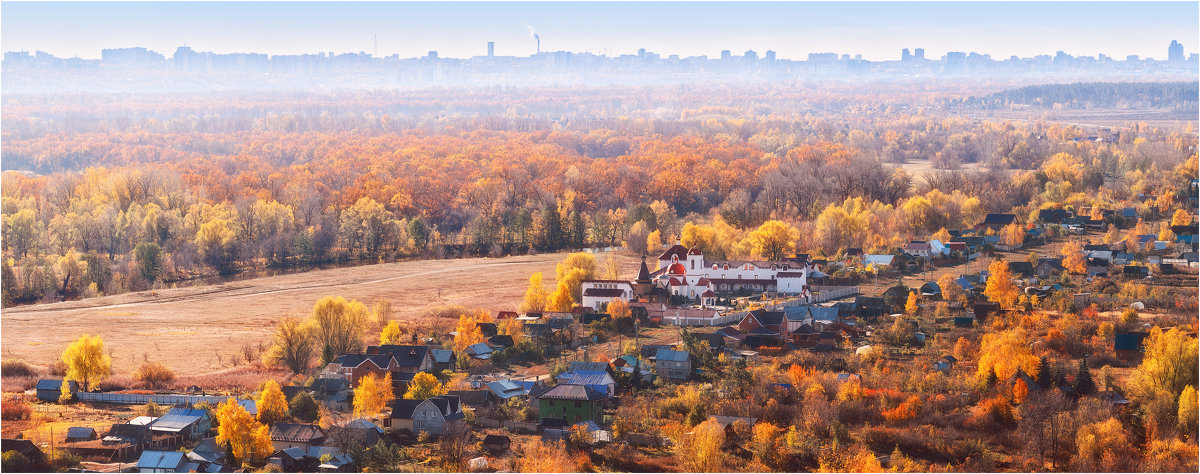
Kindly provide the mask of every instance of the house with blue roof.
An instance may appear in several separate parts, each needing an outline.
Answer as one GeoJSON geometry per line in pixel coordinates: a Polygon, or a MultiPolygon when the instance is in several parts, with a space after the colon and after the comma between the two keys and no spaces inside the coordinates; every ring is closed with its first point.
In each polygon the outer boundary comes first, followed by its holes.
{"type": "MultiPolygon", "coordinates": [[[[168,410],[166,415],[179,415],[199,418],[195,426],[198,436],[205,434],[211,429],[212,416],[210,412],[204,409],[175,407],[168,410]]],[[[198,439],[196,436],[191,439],[198,439]]]]}
{"type": "Polygon", "coordinates": [[[692,375],[692,360],[689,352],[685,351],[678,351],[666,349],[659,349],[654,357],[655,372],[658,376],[676,380],[686,380],[692,375]]]}
{"type": "Polygon", "coordinates": [[[176,451],[161,451],[147,450],[142,452],[136,465],[138,472],[145,473],[183,473],[190,472],[189,465],[185,453],[176,451]]]}
{"type": "Polygon", "coordinates": [[[487,382],[486,386],[498,399],[502,401],[521,396],[527,395],[529,391],[524,384],[518,383],[508,379],[487,382]]]}
{"type": "Polygon", "coordinates": [[[155,419],[150,425],[150,430],[156,434],[163,434],[182,435],[186,437],[190,440],[200,439],[203,435],[207,433],[207,430],[201,431],[199,426],[202,417],[198,416],[179,414],[168,414],[155,419]]]}
{"type": "Polygon", "coordinates": [[[556,377],[559,384],[568,384],[583,385],[599,392],[605,393],[610,397],[615,396],[615,381],[611,374],[606,370],[576,370],[578,371],[563,372],[556,377]]]}

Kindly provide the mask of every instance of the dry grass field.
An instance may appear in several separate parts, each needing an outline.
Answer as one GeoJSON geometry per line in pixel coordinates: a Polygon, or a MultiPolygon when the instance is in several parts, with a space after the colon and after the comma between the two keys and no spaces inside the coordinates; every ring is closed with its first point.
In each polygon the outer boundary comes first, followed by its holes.
{"type": "MultiPolygon", "coordinates": [[[[532,256],[412,261],[351,267],[243,280],[220,284],[148,291],[57,303],[6,308],[0,316],[0,341],[4,358],[20,358],[32,364],[45,366],[57,359],[68,342],[85,333],[101,335],[112,355],[115,375],[126,375],[144,359],[162,362],[182,376],[210,373],[227,369],[244,344],[268,343],[273,325],[283,315],[307,315],[316,299],[335,294],[370,305],[380,299],[390,300],[396,319],[417,320],[433,307],[452,305],[487,308],[492,311],[515,310],[522,299],[530,273],[544,272],[547,289],[552,290],[555,266],[566,254],[545,254],[532,256]]],[[[623,273],[635,274],[638,260],[632,255],[617,251],[623,273]]],[[[597,254],[598,264],[606,256],[597,254]]]]}

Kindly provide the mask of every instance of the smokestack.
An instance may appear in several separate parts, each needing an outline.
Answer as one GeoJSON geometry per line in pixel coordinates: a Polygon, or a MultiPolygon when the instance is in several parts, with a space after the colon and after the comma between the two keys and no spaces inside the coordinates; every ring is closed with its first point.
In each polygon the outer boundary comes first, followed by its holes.
{"type": "Polygon", "coordinates": [[[537,54],[540,54],[540,37],[539,35],[535,33],[533,36],[536,41],[537,41],[537,54]]]}

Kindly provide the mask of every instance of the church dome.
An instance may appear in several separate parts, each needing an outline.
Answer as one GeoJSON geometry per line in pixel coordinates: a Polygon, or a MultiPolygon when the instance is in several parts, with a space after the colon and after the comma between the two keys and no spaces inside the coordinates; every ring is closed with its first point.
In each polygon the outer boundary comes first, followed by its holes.
{"type": "Polygon", "coordinates": [[[682,275],[686,274],[686,267],[679,263],[673,263],[668,269],[668,273],[672,275],[682,275]]]}

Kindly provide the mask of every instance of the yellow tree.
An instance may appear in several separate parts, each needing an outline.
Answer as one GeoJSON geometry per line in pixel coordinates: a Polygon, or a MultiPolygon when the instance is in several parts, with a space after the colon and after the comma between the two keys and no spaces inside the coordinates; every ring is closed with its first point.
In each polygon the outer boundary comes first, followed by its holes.
{"type": "Polygon", "coordinates": [[[438,381],[436,377],[431,374],[424,372],[419,372],[413,378],[403,398],[421,400],[437,396],[444,395],[447,391],[446,387],[438,381]]]}
{"type": "Polygon", "coordinates": [[[678,447],[678,457],[683,467],[689,472],[720,472],[724,470],[725,460],[725,454],[722,449],[725,442],[725,431],[715,420],[710,418],[694,427],[690,439],[678,447]]]}
{"type": "Polygon", "coordinates": [[[629,304],[625,300],[619,299],[615,299],[609,303],[607,307],[607,313],[612,317],[614,321],[632,317],[632,313],[629,304]]]}
{"type": "Polygon", "coordinates": [[[104,381],[111,377],[111,357],[105,353],[102,337],[85,335],[68,345],[62,354],[61,360],[67,367],[66,379],[73,380],[79,383],[83,390],[94,390],[104,381]]]}
{"type": "Polygon", "coordinates": [[[1022,329],[1011,329],[1004,331],[984,334],[980,342],[978,354],[977,375],[981,380],[986,378],[993,370],[999,380],[1006,380],[1014,374],[1019,367],[1032,377],[1038,376],[1040,359],[1032,354],[1026,334],[1022,329]]]}
{"type": "Polygon", "coordinates": [[[649,233],[647,237],[646,247],[648,250],[648,252],[652,252],[661,251],[663,242],[662,243],[662,239],[661,230],[656,230],[649,233]]]}
{"type": "Polygon", "coordinates": [[[1189,438],[1194,438],[1197,431],[1198,415],[1198,397],[1196,389],[1191,385],[1187,385],[1181,393],[1179,398],[1177,412],[1177,418],[1179,427],[1182,433],[1187,434],[1189,438]]]}
{"type": "Polygon", "coordinates": [[[620,278],[620,267],[614,252],[610,253],[604,261],[601,267],[599,278],[604,279],[615,280],[620,278]]]}
{"type": "Polygon", "coordinates": [[[395,320],[391,320],[382,330],[380,336],[380,345],[402,344],[401,338],[404,333],[403,329],[400,327],[399,322],[395,320]]]}
{"type": "Polygon", "coordinates": [[[574,306],[574,301],[571,296],[571,288],[569,283],[565,281],[560,281],[554,293],[549,298],[547,305],[548,311],[564,312],[571,311],[574,306]]]}
{"type": "Polygon", "coordinates": [[[279,383],[273,379],[269,379],[264,384],[257,402],[258,418],[259,421],[269,424],[281,421],[288,417],[288,402],[282,391],[279,383]]]}
{"type": "Polygon", "coordinates": [[[947,301],[962,301],[966,299],[965,291],[958,285],[956,276],[951,273],[946,273],[941,276],[937,282],[942,294],[942,298],[947,301]]]}
{"type": "Polygon", "coordinates": [[[918,297],[916,292],[913,291],[909,293],[905,306],[905,313],[909,315],[915,315],[919,308],[918,303],[918,297]]]}
{"type": "Polygon", "coordinates": [[[943,227],[939,231],[932,235],[932,239],[942,241],[940,242],[946,243],[952,238],[947,229],[943,227]]]}
{"type": "Polygon", "coordinates": [[[1004,245],[1015,247],[1020,245],[1024,242],[1025,234],[1023,227],[1014,222],[1003,228],[1001,234],[1001,238],[1004,245]]]}
{"type": "Polygon", "coordinates": [[[1175,240],[1176,237],[1172,230],[1170,225],[1165,221],[1160,224],[1160,228],[1157,236],[1159,240],[1166,241],[1170,242],[1175,240]]]}
{"type": "Polygon", "coordinates": [[[391,374],[390,371],[381,379],[373,373],[369,373],[359,379],[357,386],[354,390],[353,409],[355,416],[366,417],[373,417],[381,411],[394,399],[391,374]]]}
{"type": "Polygon", "coordinates": [[[535,272],[530,277],[529,284],[520,308],[522,312],[539,312],[545,310],[547,297],[547,293],[543,285],[543,276],[541,272],[535,272]]]}
{"type": "Polygon", "coordinates": [[[524,334],[524,325],[520,320],[513,318],[509,318],[501,321],[498,325],[498,333],[504,335],[510,335],[515,341],[519,341],[524,334]]]}
{"type": "Polygon", "coordinates": [[[989,273],[984,294],[990,300],[998,303],[1005,308],[1011,308],[1015,302],[1019,299],[1020,293],[1013,281],[1008,265],[1004,260],[996,259],[989,266],[989,273]]]}
{"type": "Polygon", "coordinates": [[[582,295],[582,280],[594,278],[595,274],[596,262],[592,255],[585,253],[572,253],[566,257],[563,261],[556,265],[556,275],[557,281],[560,286],[565,282],[568,287],[572,300],[576,302],[581,301],[582,295]]]}
{"type": "Polygon", "coordinates": [[[753,254],[771,261],[777,261],[791,256],[795,251],[795,245],[800,232],[795,228],[784,222],[777,220],[771,220],[764,223],[746,237],[750,244],[753,254]]]}
{"type": "Polygon", "coordinates": [[[481,329],[476,318],[464,314],[460,316],[459,320],[456,326],[453,348],[454,352],[460,355],[471,345],[482,342],[485,340],[481,329]]]}
{"type": "Polygon", "coordinates": [[[1078,242],[1072,241],[1068,241],[1061,247],[1060,252],[1063,258],[1062,266],[1071,273],[1080,274],[1086,272],[1087,268],[1085,255],[1082,247],[1078,242]]]}
{"type": "Polygon", "coordinates": [[[362,350],[363,341],[370,317],[370,312],[365,305],[355,300],[348,301],[342,297],[329,296],[318,300],[314,305],[310,318],[310,322],[313,328],[313,335],[322,352],[321,357],[323,362],[328,362],[338,356],[362,350]]]}
{"type": "Polygon", "coordinates": [[[226,402],[219,405],[214,414],[218,428],[218,435],[215,440],[217,445],[223,447],[228,446],[235,459],[230,461],[231,465],[258,462],[271,454],[273,449],[267,425],[259,422],[233,399],[229,398],[226,402]]]}
{"type": "Polygon", "coordinates": [[[1185,209],[1179,209],[1174,212],[1171,221],[1171,225],[1184,226],[1188,226],[1192,224],[1193,217],[1191,212],[1185,209]]]}
{"type": "Polygon", "coordinates": [[[1196,386],[1198,374],[1198,339],[1190,336],[1182,329],[1177,327],[1164,331],[1156,326],[1151,329],[1145,345],[1145,354],[1142,362],[1130,377],[1128,385],[1137,394],[1146,397],[1160,389],[1168,391],[1172,396],[1177,396],[1189,385],[1196,386]]]}

